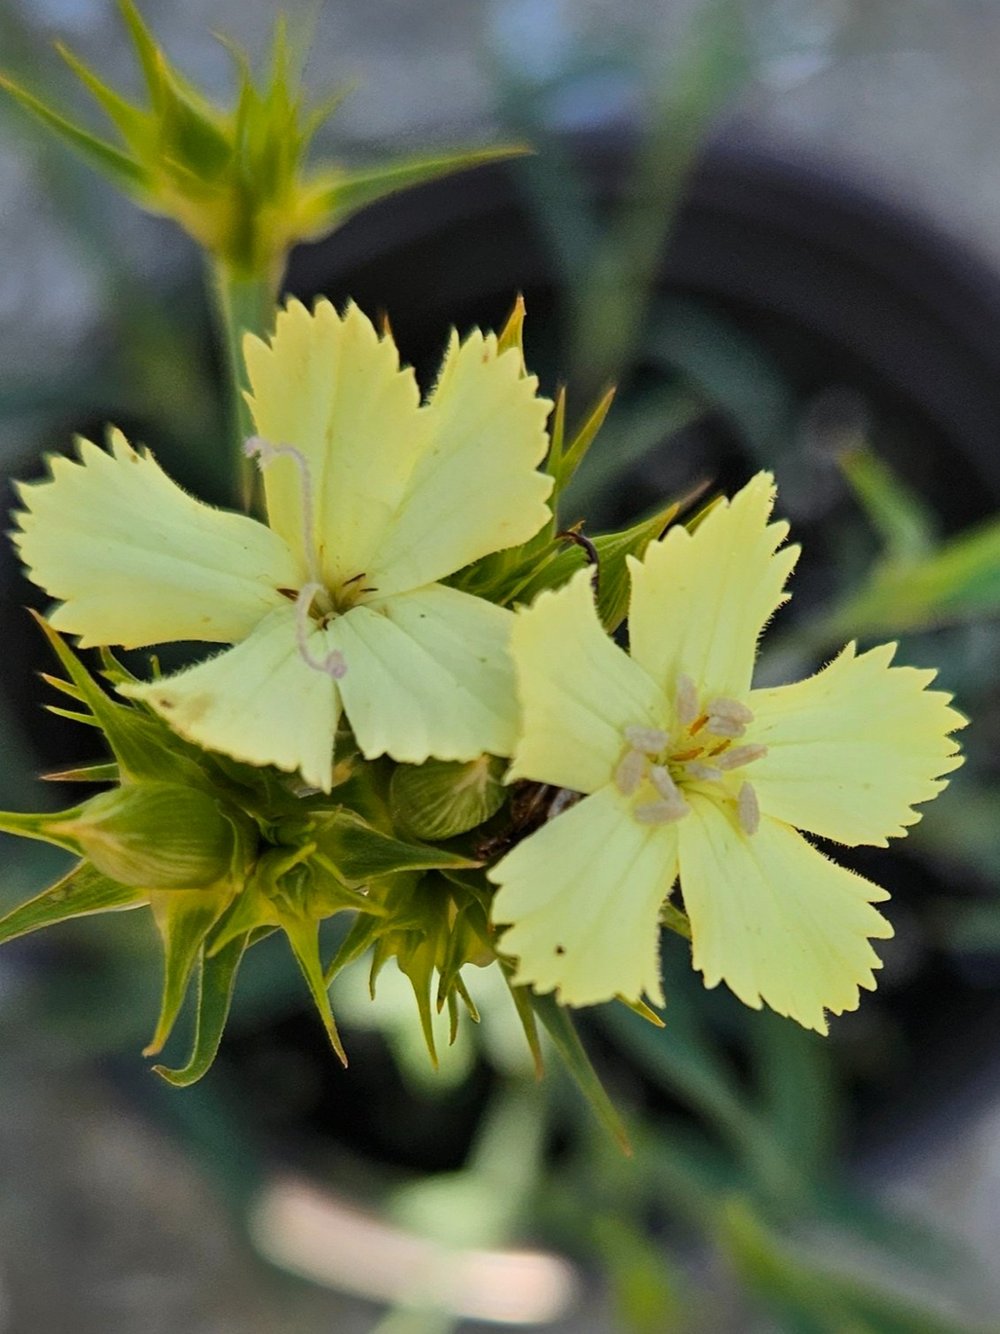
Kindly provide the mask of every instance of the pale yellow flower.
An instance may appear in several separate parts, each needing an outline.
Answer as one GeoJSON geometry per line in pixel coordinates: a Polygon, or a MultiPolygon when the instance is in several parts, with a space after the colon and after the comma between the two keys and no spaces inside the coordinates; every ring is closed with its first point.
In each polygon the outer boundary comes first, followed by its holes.
{"type": "Polygon", "coordinates": [[[524,717],[509,779],[531,779],[587,794],[513,849],[488,874],[500,887],[493,903],[494,922],[508,925],[499,948],[518,959],[516,980],[577,1007],[620,997],[663,1004],[658,952],[660,909],[678,878],[692,933],[693,962],[710,988],[722,981],[748,1006],[766,1005],[824,1033],[827,1013],[856,1008],[861,987],[873,990],[879,960],[868,940],[892,936],[892,927],[871,904],[887,898],[886,891],[827,859],[798,830],[846,844],[884,845],[920,818],[912,807],[935,796],[961,759],[950,733],[965,723],[942,692],[928,690],[934,672],[891,666],[894,645],[857,653],[853,643],[822,671],[798,684],[754,690],[751,681],[759,634],[779,604],[799,550],[782,547],[788,525],[769,522],[775,492],[770,474],[761,473],[729,503],[719,503],[692,533],[677,525],[631,566],[630,656],[608,639],[598,621],[587,571],[518,614],[511,641],[524,717]]]}
{"type": "Polygon", "coordinates": [[[344,710],[366,758],[387,753],[399,761],[470,760],[485,752],[509,756],[515,740],[517,711],[507,645],[513,613],[439,582],[483,555],[526,541],[547,521],[551,479],[535,471],[547,448],[545,421],[550,408],[515,348],[501,351],[493,334],[451,338],[436,387],[423,404],[412,369],[400,366],[396,345],[351,304],[342,315],[324,300],[311,313],[295,301],[279,314],[271,344],[250,337],[245,344],[257,438],[248,445],[264,469],[268,524],[195,501],[170,480],[147,453],[136,453],[120,433],[113,433],[110,453],[81,441],[79,461],[53,459],[51,481],[24,487],[16,544],[32,578],[62,604],[50,619],[56,629],[80,636],[81,644],[137,647],[185,639],[235,645],[228,651],[166,678],[121,689],[153,707],[185,738],[248,762],[299,771],[310,784],[329,790],[337,719],[344,710]]]}

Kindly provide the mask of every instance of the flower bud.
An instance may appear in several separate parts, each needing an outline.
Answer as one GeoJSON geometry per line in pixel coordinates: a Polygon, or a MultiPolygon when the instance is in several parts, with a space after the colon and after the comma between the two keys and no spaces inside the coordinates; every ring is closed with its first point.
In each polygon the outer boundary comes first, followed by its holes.
{"type": "Polygon", "coordinates": [[[49,824],[49,833],[70,837],[99,871],[121,884],[152,890],[207,888],[231,876],[246,857],[249,827],[238,813],[224,813],[220,800],[197,787],[151,782],[122,787],[99,795],[71,813],[71,818],[49,824]]]}
{"type": "Polygon", "coordinates": [[[501,780],[506,763],[491,756],[484,755],[468,763],[432,760],[420,765],[400,765],[394,773],[390,789],[390,803],[393,816],[413,835],[422,839],[443,840],[475,828],[490,818],[503,804],[506,792],[501,780]]]}

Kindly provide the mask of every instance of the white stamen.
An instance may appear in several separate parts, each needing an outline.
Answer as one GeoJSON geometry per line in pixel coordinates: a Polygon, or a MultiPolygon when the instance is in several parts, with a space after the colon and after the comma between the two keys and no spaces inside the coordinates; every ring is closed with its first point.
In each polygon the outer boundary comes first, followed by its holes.
{"type": "Polygon", "coordinates": [[[295,463],[300,475],[302,514],[302,531],[303,545],[308,561],[310,582],[318,583],[321,575],[315,544],[313,486],[308,462],[303,452],[293,446],[285,444],[274,445],[258,436],[252,436],[244,443],[244,453],[249,458],[255,459],[262,471],[279,457],[288,457],[295,463]]]}
{"type": "Polygon", "coordinates": [[[743,782],[737,797],[737,812],[740,825],[744,832],[751,836],[758,831],[760,823],[760,812],[758,800],[755,791],[749,782],[743,782]]]}
{"type": "Polygon", "coordinates": [[[709,713],[706,725],[706,731],[715,736],[730,739],[737,739],[745,734],[745,725],[734,719],[724,715],[709,713]]]}
{"type": "Polygon", "coordinates": [[[724,752],[715,758],[715,763],[719,770],[732,770],[753,762],[765,756],[768,748],[761,744],[748,744],[736,747],[724,752]]]}
{"type": "Polygon", "coordinates": [[[648,755],[657,755],[665,748],[669,740],[668,734],[659,729],[640,726],[629,726],[624,729],[625,738],[633,749],[648,755]]]}
{"type": "Polygon", "coordinates": [[[347,666],[342,653],[335,649],[331,651],[322,660],[314,657],[309,646],[310,619],[309,613],[313,600],[317,594],[323,592],[323,586],[315,581],[304,585],[297,597],[295,605],[296,621],[296,637],[299,654],[306,663],[313,669],[326,674],[336,681],[346,676],[347,666]]]}
{"type": "Polygon", "coordinates": [[[686,816],[691,809],[684,800],[680,799],[674,802],[663,800],[635,807],[633,811],[634,818],[641,824],[662,824],[674,822],[686,816]]]}
{"type": "Polygon", "coordinates": [[[685,767],[688,775],[698,781],[714,782],[720,780],[723,776],[722,768],[716,765],[712,765],[693,760],[687,762],[685,767]]]}
{"type": "Polygon", "coordinates": [[[699,710],[697,690],[694,682],[691,677],[685,674],[680,674],[677,679],[675,701],[675,709],[677,720],[682,727],[689,727],[698,717],[699,710]]]}
{"type": "Polygon", "coordinates": [[[614,774],[614,784],[623,795],[631,795],[637,790],[643,779],[648,762],[647,757],[638,750],[630,750],[619,763],[614,774]]]}
{"type": "Polygon", "coordinates": [[[661,798],[669,802],[674,802],[681,800],[678,788],[667,769],[659,764],[651,768],[649,777],[652,784],[661,798]]]}
{"type": "Polygon", "coordinates": [[[753,713],[746,705],[739,701],[726,697],[719,697],[708,702],[705,710],[707,714],[720,718],[727,718],[734,722],[745,725],[753,721],[753,713]]]}

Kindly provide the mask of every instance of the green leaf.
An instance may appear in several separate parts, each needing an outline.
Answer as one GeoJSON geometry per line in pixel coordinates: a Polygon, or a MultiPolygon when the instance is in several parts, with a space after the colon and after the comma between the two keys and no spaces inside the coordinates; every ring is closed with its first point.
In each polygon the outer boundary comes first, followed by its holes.
{"type": "Polygon", "coordinates": [[[216,1056],[228,1016],[236,977],[249,937],[243,936],[232,940],[219,951],[207,958],[202,957],[199,970],[195,1036],[191,1055],[186,1065],[178,1069],[172,1069],[159,1065],[153,1067],[154,1072],[176,1088],[186,1087],[198,1081],[209,1070],[216,1056]]]}
{"type": "Polygon", "coordinates": [[[0,73],[0,88],[9,93],[22,108],[50,129],[102,174],[109,178],[129,196],[141,194],[148,182],[145,170],[131,158],[118,149],[68,120],[4,75],[0,73]]]}
{"type": "Polygon", "coordinates": [[[541,996],[531,992],[530,1001],[536,1015],[546,1029],[568,1072],[572,1077],[599,1122],[611,1135],[625,1154],[631,1156],[632,1150],[625,1126],[594,1069],[567,1010],[558,1004],[552,995],[541,996]]]}
{"type": "Polygon", "coordinates": [[[444,868],[467,869],[477,867],[480,863],[446,849],[398,839],[376,829],[355,812],[343,807],[316,821],[314,836],[318,850],[331,864],[337,875],[348,885],[360,885],[370,880],[402,871],[444,868]]]}
{"type": "Polygon", "coordinates": [[[201,957],[206,938],[226,907],[229,896],[216,892],[196,890],[154,892],[148,898],[163,941],[164,953],[164,980],[160,1012],[152,1039],[142,1053],[147,1056],[158,1054],[169,1037],[185,997],[194,967],[201,957]]]}
{"type": "Polygon", "coordinates": [[[502,145],[497,146],[455,151],[448,154],[407,158],[396,162],[355,169],[341,175],[321,197],[321,203],[329,215],[325,226],[336,225],[366,206],[399,191],[430,182],[455,172],[525,155],[533,150],[523,145],[502,145]]]}
{"type": "Polygon", "coordinates": [[[876,568],[868,585],[847,601],[845,606],[824,621],[820,632],[825,642],[858,634],[894,634],[994,614],[1000,611],[1000,519],[992,520],[951,540],[926,558],[908,563],[889,563],[876,568]]]}
{"type": "Polygon", "coordinates": [[[156,40],[133,0],[118,0],[118,7],[127,27],[145,79],[152,103],[158,110],[161,103],[163,82],[165,77],[165,60],[156,40]]]}
{"type": "Polygon", "coordinates": [[[564,446],[560,437],[558,451],[551,449],[548,469],[554,477],[553,502],[560,495],[570,481],[592,445],[605,420],[616,395],[616,388],[612,385],[602,396],[591,410],[569,444],[564,446]]]}
{"type": "Polygon", "coordinates": [[[81,862],[62,879],[33,899],[17,907],[0,920],[0,944],[37,930],[79,917],[145,906],[149,897],[139,890],[117,884],[97,871],[87,862],[81,862]]]}
{"type": "Polygon", "coordinates": [[[887,557],[891,562],[909,563],[930,553],[935,544],[935,521],[932,513],[879,456],[861,442],[852,441],[849,447],[838,449],[836,461],[872,525],[884,543],[887,557]]]}

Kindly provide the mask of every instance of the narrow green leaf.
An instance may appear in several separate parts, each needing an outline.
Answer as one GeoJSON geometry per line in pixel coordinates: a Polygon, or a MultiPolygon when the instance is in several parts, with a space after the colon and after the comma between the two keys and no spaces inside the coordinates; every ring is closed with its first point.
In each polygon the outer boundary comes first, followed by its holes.
{"type": "Polygon", "coordinates": [[[149,898],[142,891],[117,884],[101,874],[86,862],[81,862],[62,879],[33,899],[14,909],[0,920],[0,943],[78,917],[145,906],[149,898]]]}
{"type": "Polygon", "coordinates": [[[152,1039],[142,1053],[147,1056],[158,1054],[169,1037],[185,997],[193,970],[201,956],[207,935],[218,920],[227,903],[226,896],[211,891],[191,890],[152,892],[149,899],[164,946],[164,979],[160,1012],[152,1039]]]}
{"type": "Polygon", "coordinates": [[[625,1154],[631,1156],[632,1150],[625,1126],[593,1067],[567,1010],[558,1004],[552,995],[540,996],[531,992],[530,1001],[536,1015],[545,1028],[565,1065],[599,1122],[614,1139],[625,1154]]]}
{"type": "Polygon", "coordinates": [[[322,202],[329,214],[330,224],[339,223],[369,204],[402,190],[430,182],[456,172],[525,155],[533,151],[524,145],[503,145],[492,147],[457,151],[441,155],[409,158],[396,162],[352,170],[343,174],[325,193],[322,202]]]}
{"type": "MultiPolygon", "coordinates": [[[[612,634],[627,616],[630,593],[630,581],[627,563],[629,555],[641,560],[649,543],[660,536],[677,514],[679,506],[672,502],[662,510],[621,532],[599,535],[592,540],[597,553],[599,574],[597,602],[599,615],[606,629],[612,634]]],[[[542,589],[561,587],[576,571],[588,565],[587,553],[577,545],[568,543],[551,561],[541,564],[539,571],[517,590],[517,600],[525,604],[530,603],[542,589]]]]}
{"type": "Polygon", "coordinates": [[[336,869],[337,873],[346,884],[356,886],[372,879],[406,870],[421,870],[441,868],[472,869],[481,863],[442,848],[401,840],[377,830],[355,812],[345,808],[340,808],[324,818],[317,819],[314,836],[319,851],[336,869]]]}
{"type": "Polygon", "coordinates": [[[130,196],[142,192],[147,182],[146,173],[134,160],[118,149],[68,120],[22,88],[7,76],[0,74],[0,88],[8,92],[23,109],[40,121],[77,152],[97,170],[114,181],[117,186],[130,196]]]}
{"type": "Polygon", "coordinates": [[[199,1080],[210,1068],[216,1056],[228,1016],[237,973],[249,939],[245,936],[234,939],[218,952],[201,960],[199,973],[195,1036],[191,1055],[186,1065],[178,1069],[172,1069],[159,1065],[153,1067],[154,1072],[176,1088],[187,1087],[199,1080]]]}
{"type": "Polygon", "coordinates": [[[565,488],[588,452],[605,420],[616,395],[617,389],[613,386],[607,389],[591,410],[569,444],[562,450],[557,472],[552,472],[555,479],[554,496],[557,497],[565,488]]]}
{"type": "Polygon", "coordinates": [[[861,442],[852,441],[849,447],[837,451],[837,463],[872,525],[882,540],[889,560],[908,563],[928,554],[934,546],[936,526],[932,512],[922,501],[882,459],[861,442]]]}

